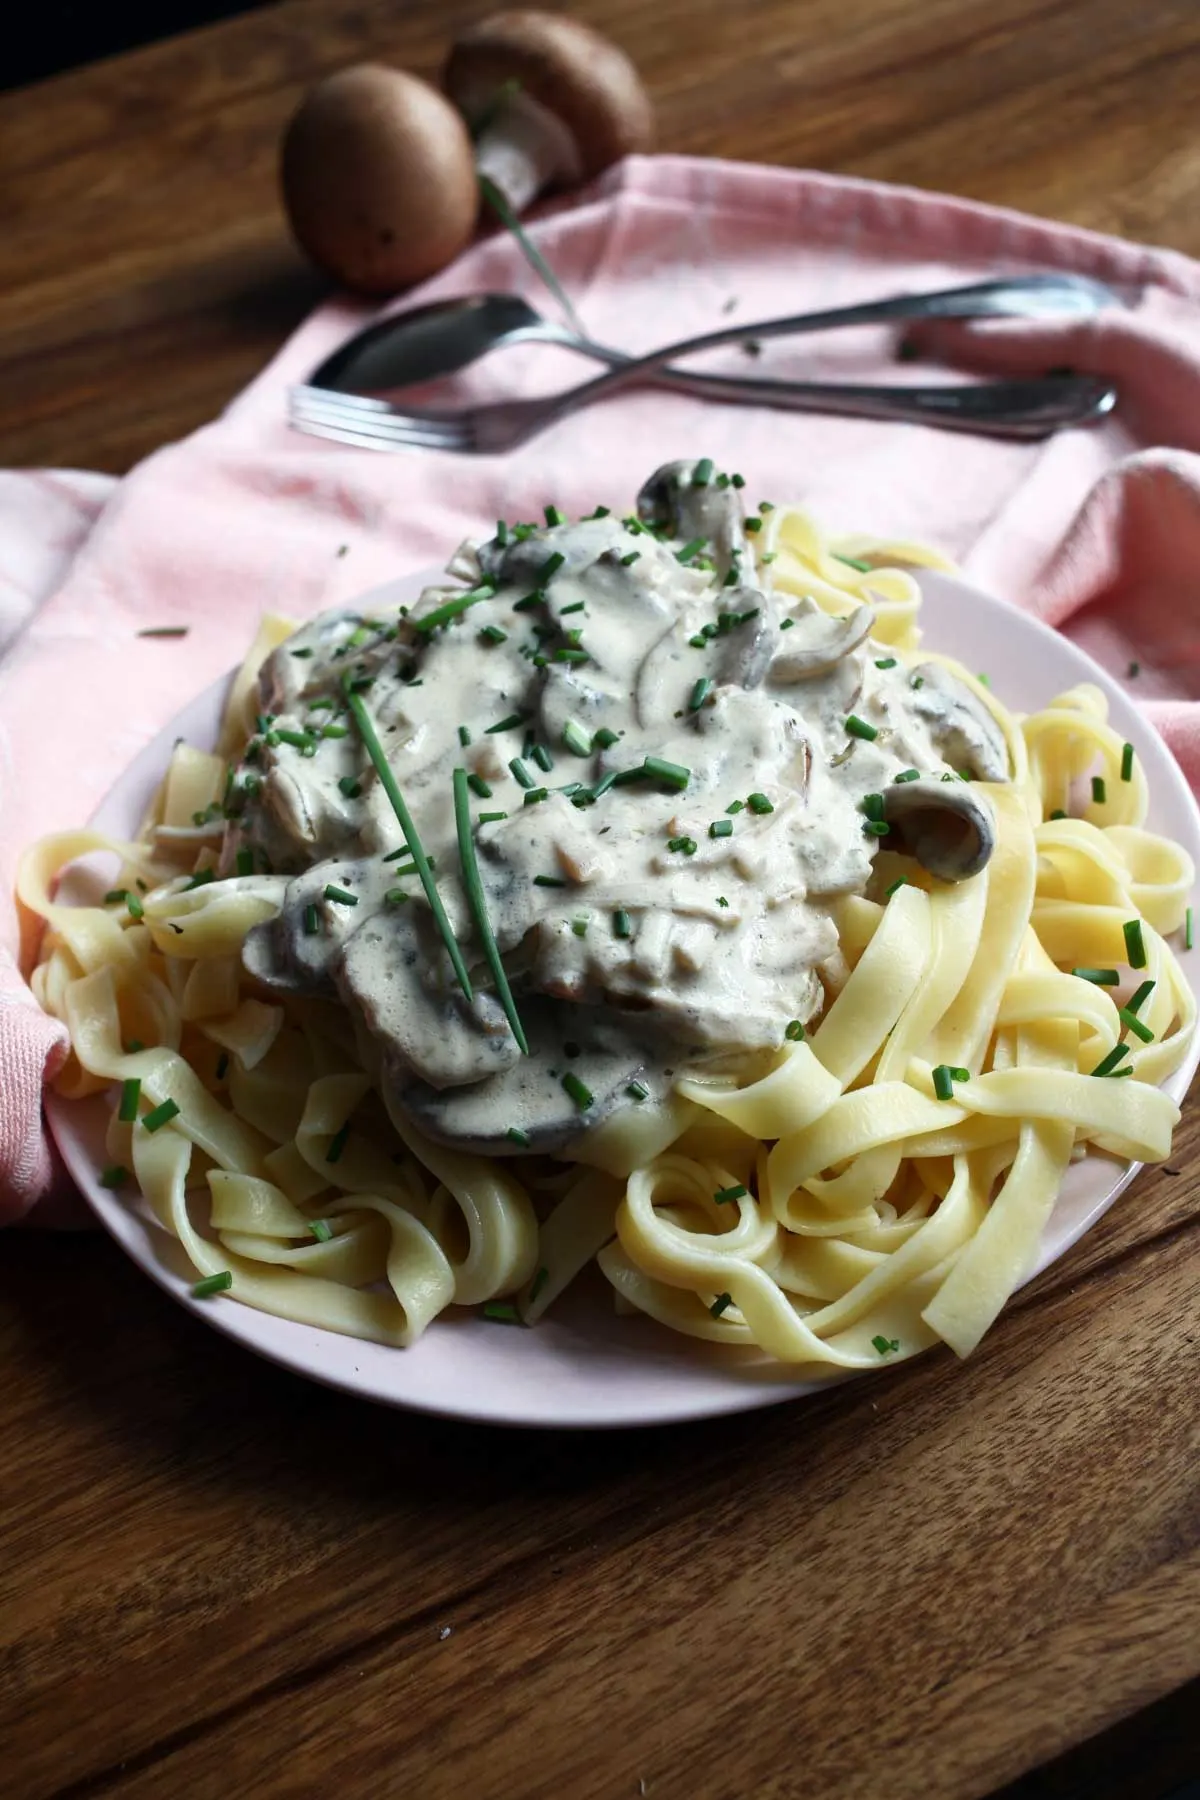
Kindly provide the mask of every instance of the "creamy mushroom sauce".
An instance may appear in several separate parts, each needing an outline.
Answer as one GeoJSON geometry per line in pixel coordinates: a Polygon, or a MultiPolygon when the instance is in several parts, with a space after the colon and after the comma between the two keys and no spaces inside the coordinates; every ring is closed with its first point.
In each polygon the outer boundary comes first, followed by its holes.
{"type": "Polygon", "coordinates": [[[838,897],[866,889],[880,836],[868,832],[863,799],[881,793],[896,811],[888,837],[946,877],[973,872],[991,852],[991,809],[960,776],[1007,779],[1007,749],[992,716],[938,664],[905,665],[868,637],[870,610],[836,622],[811,602],[771,593],[768,570],[756,575],[736,488],[718,484],[704,464],[661,469],[641,491],[638,516],[519,528],[460,551],[449,567],[461,585],[427,589],[413,608],[383,619],[346,609],[317,616],[269,658],[260,678],[261,726],[236,772],[222,867],[228,874],[247,845],[275,873],[291,876],[279,916],[248,935],[245,967],[268,988],[339,998],[353,1018],[368,1067],[380,1068],[387,1101],[440,1141],[497,1153],[561,1148],[618,1108],[658,1103],[685,1069],[724,1067],[778,1047],[818,1012],[844,972],[831,910],[838,897]],[[358,682],[428,855],[477,991],[466,1002],[405,849],[399,825],[344,703],[346,675],[358,682]],[[532,1051],[522,1056],[489,979],[464,893],[456,840],[452,770],[470,771],[475,844],[487,907],[532,1051]],[[448,599],[483,592],[444,625],[421,627],[448,599]],[[850,714],[879,732],[873,740],[848,734],[850,714]]]}

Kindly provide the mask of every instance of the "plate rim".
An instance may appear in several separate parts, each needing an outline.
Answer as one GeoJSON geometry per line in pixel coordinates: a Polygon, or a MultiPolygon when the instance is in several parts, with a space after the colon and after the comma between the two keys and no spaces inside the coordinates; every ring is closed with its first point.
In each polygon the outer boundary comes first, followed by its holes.
{"type": "MultiPolygon", "coordinates": [[[[387,1392],[366,1381],[349,1364],[354,1345],[410,1360],[416,1351],[376,1345],[236,1304],[225,1306],[195,1299],[162,1251],[174,1241],[137,1208],[99,1185],[92,1141],[108,1102],[101,1096],[73,1101],[51,1091],[44,1096],[49,1127],[60,1155],[94,1216],[129,1258],[175,1301],[238,1344],[282,1368],[333,1389],[393,1407],[474,1424],[556,1430],[649,1427],[756,1410],[823,1391],[853,1376],[887,1371],[835,1372],[817,1379],[789,1379],[785,1365],[737,1369],[721,1364],[722,1386],[706,1381],[689,1390],[688,1377],[704,1372],[699,1361],[687,1364],[682,1379],[657,1384],[658,1404],[600,1406],[595,1412],[543,1405],[482,1403],[473,1384],[462,1393],[387,1392]],[[319,1346],[331,1338],[345,1354],[334,1366],[323,1366],[319,1346]]],[[[1200,860],[1200,808],[1175,758],[1135,702],[1089,654],[1046,623],[953,573],[914,569],[925,602],[978,605],[1036,642],[1053,644],[1056,658],[1066,654],[1078,667],[1077,681],[1091,680],[1104,693],[1119,728],[1128,730],[1140,753],[1144,742],[1153,744],[1155,795],[1164,781],[1190,824],[1193,843],[1184,846],[1200,860]]],[[[113,810],[128,816],[130,789],[161,774],[164,743],[178,735],[181,720],[206,710],[215,717],[236,669],[220,677],[173,715],[119,775],[92,814],[91,826],[121,833],[128,827],[103,823],[113,810]]],[[[1064,1257],[1100,1220],[1143,1169],[1142,1163],[1114,1164],[1114,1182],[1057,1235],[1052,1249],[1043,1242],[1035,1265],[1020,1287],[1064,1257]]],[[[409,597],[442,571],[420,571],[370,589],[356,604],[384,604],[384,597],[409,597]]],[[[1162,1086],[1181,1104],[1200,1060],[1199,1029],[1182,1065],[1162,1086]]],[[[430,1331],[447,1330],[446,1322],[435,1321],[430,1331]]]]}

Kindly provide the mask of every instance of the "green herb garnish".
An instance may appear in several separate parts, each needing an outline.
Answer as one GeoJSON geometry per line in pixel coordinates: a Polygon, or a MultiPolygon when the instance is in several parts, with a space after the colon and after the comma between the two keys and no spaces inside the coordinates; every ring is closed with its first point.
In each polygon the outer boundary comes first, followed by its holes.
{"type": "Polygon", "coordinates": [[[850,736],[867,741],[873,741],[879,736],[878,729],[874,726],[852,713],[845,718],[845,729],[850,736]]]}
{"type": "Polygon", "coordinates": [[[518,728],[524,721],[525,715],[519,712],[508,715],[492,725],[485,728],[485,735],[497,734],[518,728]]]}
{"type": "Polygon", "coordinates": [[[733,1303],[731,1294],[727,1292],[722,1292],[709,1308],[711,1316],[715,1319],[719,1318],[733,1303]]]}
{"type": "Polygon", "coordinates": [[[785,1038],[791,1041],[799,1042],[805,1039],[805,1027],[799,1019],[790,1020],[785,1029],[785,1038]]]}
{"type": "Polygon", "coordinates": [[[748,1189],[744,1184],[736,1183],[730,1186],[714,1191],[713,1199],[718,1204],[732,1203],[743,1197],[747,1197],[748,1189]]]}
{"type": "Polygon", "coordinates": [[[1092,799],[1095,804],[1102,805],[1106,803],[1106,785],[1103,777],[1092,777],[1091,784],[1092,799]]]}
{"type": "Polygon", "coordinates": [[[522,1148],[528,1147],[531,1141],[529,1133],[516,1126],[509,1126],[506,1131],[505,1135],[507,1139],[522,1148]]]}
{"type": "Polygon", "coordinates": [[[328,1146],[325,1159],[327,1163],[336,1164],[340,1159],[348,1139],[350,1131],[350,1123],[347,1119],[332,1137],[328,1146]]]}
{"type": "Polygon", "coordinates": [[[319,1242],[330,1242],[333,1236],[332,1228],[326,1220],[322,1219],[309,1220],[309,1229],[313,1237],[319,1242]]]}
{"type": "Polygon", "coordinates": [[[1146,1043],[1152,1042],[1154,1038],[1153,1032],[1139,1019],[1135,1015],[1129,1007],[1125,1007],[1118,1010],[1118,1016],[1124,1026],[1142,1041],[1146,1043]]]}
{"type": "Polygon", "coordinates": [[[844,564],[851,567],[860,572],[871,572],[872,568],[871,563],[855,557],[832,551],[833,556],[844,564]]]}
{"type": "Polygon", "coordinates": [[[179,1115],[181,1109],[174,1099],[168,1098],[143,1116],[142,1125],[148,1132],[153,1133],[179,1115]]]}
{"type": "Polygon", "coordinates": [[[231,1271],[225,1270],[206,1277],[196,1282],[191,1288],[192,1297],[199,1299],[206,1298],[231,1289],[233,1285],[233,1277],[231,1271]]]}
{"type": "Polygon", "coordinates": [[[688,704],[689,711],[698,712],[713,689],[714,683],[711,677],[706,676],[698,679],[695,683],[688,704]]]}
{"type": "Polygon", "coordinates": [[[1129,782],[1132,778],[1134,759],[1134,746],[1127,742],[1123,745],[1120,775],[1122,781],[1129,782]]]}
{"type": "Polygon", "coordinates": [[[1070,972],[1075,976],[1101,986],[1119,986],[1120,979],[1117,969],[1092,967],[1076,967],[1070,972]]]}
{"type": "Polygon", "coordinates": [[[99,1182],[102,1187],[108,1190],[113,1190],[132,1179],[131,1172],[122,1165],[112,1165],[103,1170],[99,1177],[99,1182]]]}
{"type": "Polygon", "coordinates": [[[881,1335],[876,1335],[871,1340],[873,1346],[881,1356],[890,1353],[895,1353],[899,1351],[900,1345],[898,1339],[889,1339],[881,1335]]]}
{"type": "Polygon", "coordinates": [[[332,903],[349,906],[358,906],[358,897],[333,884],[326,884],[323,893],[323,898],[332,903]]]}
{"type": "Polygon", "coordinates": [[[710,822],[708,833],[709,837],[713,839],[729,838],[733,832],[733,820],[727,817],[710,822]]]}
{"type": "Polygon", "coordinates": [[[481,798],[492,798],[493,790],[483,777],[476,773],[472,773],[467,776],[467,783],[472,792],[481,798]]]}
{"type": "Polygon", "coordinates": [[[1147,965],[1147,955],[1144,943],[1141,919],[1135,919],[1123,923],[1123,932],[1129,966],[1133,969],[1141,969],[1147,965]]]}
{"type": "Polygon", "coordinates": [[[764,815],[774,812],[774,805],[765,794],[756,791],[748,795],[746,804],[750,811],[757,815],[764,815]]]}
{"type": "Polygon", "coordinates": [[[592,1105],[594,1096],[578,1076],[571,1070],[561,1077],[560,1085],[582,1112],[592,1105]]]}
{"type": "Polygon", "coordinates": [[[1118,1043],[1090,1072],[1093,1076],[1102,1077],[1111,1075],[1119,1063],[1131,1052],[1128,1043],[1118,1043]]]}
{"type": "Polygon", "coordinates": [[[123,1080],[117,1116],[120,1122],[133,1123],[137,1120],[141,1086],[141,1080],[137,1076],[123,1080]]]}

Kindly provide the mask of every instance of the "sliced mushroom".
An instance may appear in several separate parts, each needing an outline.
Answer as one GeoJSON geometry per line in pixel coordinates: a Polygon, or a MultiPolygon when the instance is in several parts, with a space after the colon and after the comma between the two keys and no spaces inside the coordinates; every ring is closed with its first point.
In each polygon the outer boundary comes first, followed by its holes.
{"type": "Polygon", "coordinates": [[[929,724],[931,736],[947,762],[957,769],[967,771],[977,779],[992,781],[1009,780],[1008,748],[1000,728],[986,706],[941,664],[928,662],[914,668],[910,702],[915,713],[929,724]]]}
{"type": "Polygon", "coordinates": [[[890,784],[883,792],[883,818],[892,829],[886,844],[911,855],[930,873],[946,881],[959,881],[977,874],[987,865],[995,846],[995,820],[989,803],[968,784],[957,779],[928,779],[890,784]]]}
{"type": "Polygon", "coordinates": [[[662,465],[641,488],[638,497],[638,517],[686,542],[701,537],[710,546],[719,579],[723,580],[732,567],[741,575],[753,572],[753,561],[746,543],[741,505],[736,488],[717,486],[711,479],[696,483],[697,463],[682,460],[662,465]]]}
{"type": "Polygon", "coordinates": [[[634,1081],[655,1098],[665,1096],[671,1084],[662,1071],[662,1058],[648,1054],[645,1032],[636,1035],[595,1008],[522,997],[519,1009],[532,1052],[472,1085],[438,1088],[425,1081],[405,1082],[399,1070],[384,1062],[389,1106],[396,1106],[437,1142],[487,1155],[512,1155],[526,1148],[544,1153],[558,1150],[622,1106],[639,1103],[627,1090],[634,1081]],[[573,1097],[562,1081],[573,1072],[582,1086],[573,1097]],[[515,1128],[524,1138],[514,1140],[508,1133],[515,1128]],[[581,1107],[582,1094],[591,1096],[581,1107]]]}
{"type": "Polygon", "coordinates": [[[730,612],[754,615],[733,628],[720,640],[714,672],[718,683],[734,685],[751,691],[761,685],[771,668],[779,640],[779,632],[763,603],[763,596],[756,590],[740,587],[733,590],[727,604],[730,612]]]}
{"type": "Polygon", "coordinates": [[[772,683],[782,685],[809,680],[827,673],[835,664],[858,648],[870,634],[876,620],[871,607],[864,605],[840,618],[826,613],[813,603],[810,611],[796,609],[796,623],[779,641],[780,646],[771,663],[770,676],[772,683]]]}
{"type": "Polygon", "coordinates": [[[365,914],[377,908],[392,877],[380,859],[336,859],[316,863],[288,883],[278,915],[250,929],[242,945],[242,962],[247,972],[264,986],[280,992],[334,997],[332,971],[344,947],[365,914]],[[353,905],[326,897],[330,888],[355,897],[353,905]]]}

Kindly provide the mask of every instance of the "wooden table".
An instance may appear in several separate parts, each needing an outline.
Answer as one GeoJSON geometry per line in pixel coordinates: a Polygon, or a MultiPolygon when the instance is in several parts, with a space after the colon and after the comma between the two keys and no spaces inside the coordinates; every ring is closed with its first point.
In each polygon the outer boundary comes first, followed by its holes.
{"type": "MultiPolygon", "coordinates": [[[[240,1352],[174,1307],[100,1237],[8,1236],[2,1258],[0,1792],[17,1796],[431,1795],[680,1800],[978,1795],[1090,1737],[1092,1745],[1039,1777],[1038,1794],[1158,1795],[1193,1769],[1200,1661],[1198,1110],[1191,1109],[1169,1167],[1148,1175],[1072,1256],[1022,1295],[968,1366],[938,1355],[810,1402],[707,1426],[587,1437],[481,1431],[394,1414],[315,1389],[240,1352]]],[[[372,54],[431,73],[451,23],[486,10],[484,0],[290,0],[254,15],[0,100],[4,280],[0,301],[0,462],[120,469],[208,418],[249,377],[321,292],[287,244],[274,200],[274,144],[299,90],[317,73],[372,54]]],[[[632,49],[656,94],[666,148],[815,166],[957,191],[1200,253],[1195,118],[1200,20],[1194,0],[806,0],[594,0],[580,9],[632,49]]]]}

